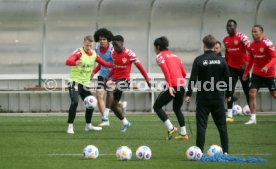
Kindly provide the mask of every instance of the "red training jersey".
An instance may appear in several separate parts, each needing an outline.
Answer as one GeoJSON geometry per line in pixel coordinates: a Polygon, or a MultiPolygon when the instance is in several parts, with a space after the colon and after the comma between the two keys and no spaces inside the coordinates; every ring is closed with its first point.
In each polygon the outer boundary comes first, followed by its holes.
{"type": "Polygon", "coordinates": [[[233,68],[239,69],[245,64],[247,64],[248,60],[248,56],[246,51],[249,50],[250,46],[250,42],[248,37],[242,33],[237,31],[233,37],[229,36],[229,35],[225,37],[223,41],[225,48],[225,59],[228,65],[229,66],[233,68]]]}
{"type": "Polygon", "coordinates": [[[156,56],[156,61],[158,65],[159,65],[164,75],[166,80],[169,87],[178,86],[184,86],[185,84],[186,72],[182,63],[178,56],[168,50],[165,50],[161,52],[156,56]]]}
{"type": "Polygon", "coordinates": [[[275,71],[274,67],[276,63],[276,51],[275,47],[271,41],[267,38],[263,38],[259,41],[253,41],[251,44],[250,50],[250,54],[249,63],[245,70],[244,75],[247,76],[249,72],[253,65],[253,70],[252,73],[262,77],[268,78],[275,77],[275,71]],[[263,67],[267,67],[268,68],[268,72],[266,73],[262,72],[261,70],[263,67]]]}
{"type": "Polygon", "coordinates": [[[150,79],[147,74],[145,70],[142,65],[137,58],[135,53],[130,50],[131,49],[124,48],[122,52],[121,53],[117,52],[113,49],[112,49],[111,53],[113,61],[114,66],[115,65],[108,75],[107,78],[113,75],[112,80],[115,81],[121,79],[125,79],[130,80],[131,66],[133,62],[135,65],[139,70],[145,79],[147,81],[151,80],[150,79]]]}

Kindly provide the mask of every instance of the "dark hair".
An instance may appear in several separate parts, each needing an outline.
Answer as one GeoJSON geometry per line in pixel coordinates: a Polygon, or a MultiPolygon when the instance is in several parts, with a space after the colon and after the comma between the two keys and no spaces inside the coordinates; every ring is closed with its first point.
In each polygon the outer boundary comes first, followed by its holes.
{"type": "Polygon", "coordinates": [[[262,26],[257,24],[257,25],[252,26],[255,27],[259,28],[261,32],[264,32],[264,30],[262,26]]]}
{"type": "Polygon", "coordinates": [[[112,32],[105,28],[101,28],[97,30],[94,34],[94,38],[96,42],[99,42],[99,37],[103,37],[108,38],[106,39],[110,42],[112,40],[113,36],[112,32]]]}
{"type": "Polygon", "coordinates": [[[216,43],[217,39],[216,41],[215,37],[209,34],[210,35],[205,36],[202,41],[203,41],[204,44],[207,49],[212,49],[216,43]]]}
{"type": "Polygon", "coordinates": [[[93,42],[93,37],[90,35],[88,35],[84,37],[84,41],[86,41],[93,42]]]}
{"type": "Polygon", "coordinates": [[[117,35],[113,37],[112,40],[113,41],[117,41],[124,42],[124,39],[121,35],[117,35]]]}
{"type": "Polygon", "coordinates": [[[226,22],[232,22],[236,25],[234,26],[237,26],[237,22],[233,19],[230,19],[226,22]]]}
{"type": "Polygon", "coordinates": [[[164,36],[162,36],[160,37],[156,39],[155,38],[154,45],[155,47],[159,46],[159,50],[161,51],[166,50],[168,50],[169,43],[168,39],[164,36]]]}

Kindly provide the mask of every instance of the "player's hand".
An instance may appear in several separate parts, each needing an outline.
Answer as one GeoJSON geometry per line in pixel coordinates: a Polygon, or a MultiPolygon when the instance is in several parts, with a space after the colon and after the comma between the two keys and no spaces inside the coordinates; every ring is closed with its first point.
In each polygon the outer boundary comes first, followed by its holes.
{"type": "Polygon", "coordinates": [[[191,97],[187,96],[185,99],[186,105],[188,106],[189,105],[191,101],[191,97]]]}
{"type": "Polygon", "coordinates": [[[268,66],[267,68],[266,66],[262,68],[261,71],[261,72],[266,73],[268,72],[268,66]]]}
{"type": "Polygon", "coordinates": [[[169,87],[169,91],[171,96],[175,97],[175,93],[176,93],[175,89],[173,87],[169,87]]]}
{"type": "Polygon", "coordinates": [[[150,81],[146,81],[149,88],[151,89],[152,85],[151,81],[149,80],[150,81]]]}
{"type": "Polygon", "coordinates": [[[243,75],[242,78],[243,82],[244,81],[248,80],[248,74],[247,76],[243,75]]]}
{"type": "Polygon", "coordinates": [[[225,101],[226,103],[231,101],[232,97],[225,97],[225,101]]]}
{"type": "Polygon", "coordinates": [[[76,66],[81,66],[82,65],[82,61],[80,59],[76,61],[76,66]]]}

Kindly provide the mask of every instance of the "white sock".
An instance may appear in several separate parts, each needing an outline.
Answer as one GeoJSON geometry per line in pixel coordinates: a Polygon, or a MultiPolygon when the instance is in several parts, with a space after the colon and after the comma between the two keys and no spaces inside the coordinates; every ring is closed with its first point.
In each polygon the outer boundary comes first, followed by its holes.
{"type": "Polygon", "coordinates": [[[68,123],[68,128],[73,128],[73,123],[68,123]]]}
{"type": "Polygon", "coordinates": [[[254,120],[255,122],[256,118],[256,114],[251,114],[251,120],[254,120]]]}
{"type": "Polygon", "coordinates": [[[173,129],[173,126],[170,120],[168,119],[164,122],[169,131],[173,129]]]}
{"type": "Polygon", "coordinates": [[[105,108],[105,110],[103,114],[103,117],[104,115],[107,119],[109,116],[110,109],[109,108],[105,108]]]}
{"type": "Polygon", "coordinates": [[[122,120],[121,120],[124,126],[125,125],[126,125],[130,122],[125,118],[122,120]]]}
{"type": "Polygon", "coordinates": [[[184,126],[180,128],[181,130],[181,135],[187,135],[186,128],[185,126],[184,126]]]}
{"type": "Polygon", "coordinates": [[[233,118],[233,110],[232,109],[228,109],[227,116],[227,117],[232,118],[233,118]]]}
{"type": "Polygon", "coordinates": [[[92,127],[92,124],[90,123],[86,123],[86,127],[92,127]]]}

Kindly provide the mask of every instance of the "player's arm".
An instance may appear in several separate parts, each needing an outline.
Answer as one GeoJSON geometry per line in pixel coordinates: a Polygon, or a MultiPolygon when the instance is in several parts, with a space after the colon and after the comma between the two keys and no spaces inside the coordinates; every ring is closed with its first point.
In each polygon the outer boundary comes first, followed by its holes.
{"type": "Polygon", "coordinates": [[[134,62],[135,65],[143,76],[146,81],[149,82],[150,78],[149,79],[148,75],[145,70],[141,63],[137,60],[134,62]]]}
{"type": "Polygon", "coordinates": [[[243,80],[246,80],[248,77],[248,75],[253,65],[254,59],[253,55],[250,51],[249,53],[249,60],[247,65],[243,74],[243,80]]]}
{"type": "Polygon", "coordinates": [[[113,76],[114,72],[114,68],[111,69],[111,70],[105,78],[108,79],[112,76],[113,76]]]}
{"type": "Polygon", "coordinates": [[[248,52],[250,49],[250,42],[249,38],[245,35],[241,33],[239,37],[240,37],[240,39],[248,52]]]}
{"type": "Polygon", "coordinates": [[[194,85],[196,84],[198,75],[198,70],[197,59],[195,59],[193,63],[192,69],[189,82],[188,85],[187,94],[186,92],[186,97],[190,97],[192,96],[193,88],[195,87],[194,85]]]}
{"type": "Polygon", "coordinates": [[[70,57],[69,55],[69,57],[66,61],[65,64],[68,66],[79,66],[77,63],[78,60],[80,60],[82,54],[81,53],[79,49],[78,49],[74,52],[73,53],[70,57]]]}
{"type": "Polygon", "coordinates": [[[180,67],[183,78],[186,78],[187,73],[186,72],[184,66],[183,67],[182,62],[181,61],[179,67],[180,67]]]}
{"type": "Polygon", "coordinates": [[[271,60],[270,59],[269,63],[266,64],[265,67],[269,68],[273,67],[276,63],[276,51],[275,47],[271,41],[270,40],[270,44],[268,46],[269,52],[269,56],[270,54],[271,60]]]}
{"type": "Polygon", "coordinates": [[[112,68],[114,65],[110,63],[105,61],[97,55],[96,60],[96,62],[103,66],[107,67],[112,68]]]}
{"type": "Polygon", "coordinates": [[[171,77],[169,71],[169,70],[165,62],[165,60],[163,56],[162,55],[158,55],[156,58],[156,61],[159,66],[161,69],[165,77],[168,87],[172,87],[171,77]]]}

